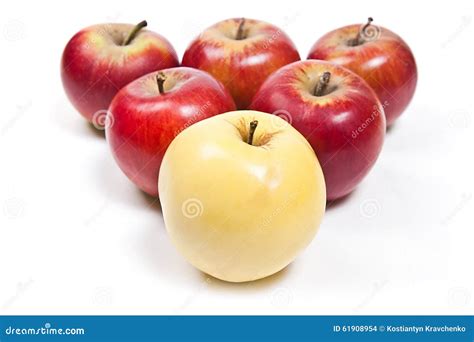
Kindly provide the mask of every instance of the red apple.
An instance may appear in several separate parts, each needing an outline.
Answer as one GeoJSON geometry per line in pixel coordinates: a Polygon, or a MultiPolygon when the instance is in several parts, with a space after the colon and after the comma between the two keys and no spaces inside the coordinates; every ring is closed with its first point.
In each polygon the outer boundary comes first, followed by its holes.
{"type": "Polygon", "coordinates": [[[300,56],[290,38],[279,28],[261,21],[241,18],[242,19],[229,19],[218,23],[207,29],[190,44],[183,57],[182,65],[197,68],[208,72],[223,83],[231,93],[239,109],[246,109],[260,86],[272,72],[289,63],[300,60],[300,56]]]}
{"type": "Polygon", "coordinates": [[[179,67],[164,70],[148,74],[132,82],[120,90],[114,98],[110,106],[106,126],[106,136],[115,159],[122,170],[140,189],[153,196],[158,196],[158,175],[163,156],[168,146],[177,134],[189,126],[203,119],[225,112],[235,110],[235,105],[230,95],[221,83],[205,72],[191,68],[179,67]]]}
{"type": "Polygon", "coordinates": [[[330,61],[348,68],[364,78],[374,90],[380,100],[384,104],[387,126],[391,125],[402,113],[408,105],[414,94],[417,81],[417,69],[414,57],[408,45],[397,35],[387,29],[371,25],[372,19],[370,17],[368,23],[364,25],[353,25],[340,28],[328,33],[316,42],[310,51],[308,58],[330,61]]]}
{"type": "Polygon", "coordinates": [[[334,64],[322,61],[310,60],[293,63],[278,70],[266,80],[256,95],[250,107],[253,109],[277,115],[287,120],[307,139],[313,148],[321,164],[325,178],[328,200],[334,200],[351,192],[366,175],[374,164],[381,150],[385,134],[385,118],[382,106],[373,90],[363,79],[347,69],[334,64]]]}
{"type": "Polygon", "coordinates": [[[61,74],[64,88],[68,97],[74,106],[88,121],[93,123],[97,128],[103,127],[106,110],[117,91],[130,82],[141,76],[156,70],[178,66],[179,62],[175,50],[167,40],[159,34],[143,29],[147,24],[145,20],[135,26],[126,24],[105,24],[92,26],[84,29],[73,36],[66,46],[62,56],[61,67],[61,74]]]}

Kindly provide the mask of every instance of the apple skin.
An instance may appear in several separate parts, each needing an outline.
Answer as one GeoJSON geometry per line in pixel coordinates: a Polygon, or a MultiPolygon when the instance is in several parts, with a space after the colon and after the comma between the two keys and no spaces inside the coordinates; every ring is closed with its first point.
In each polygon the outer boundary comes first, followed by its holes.
{"type": "Polygon", "coordinates": [[[169,144],[180,131],[197,122],[208,117],[235,109],[235,105],[230,95],[223,85],[207,73],[194,69],[182,67],[161,70],[166,79],[164,86],[164,93],[160,94],[156,79],[158,72],[148,74],[132,82],[120,90],[114,98],[109,109],[109,119],[106,128],[106,137],[114,157],[119,166],[132,182],[145,192],[153,196],[158,196],[158,174],[163,156],[169,144]]]}
{"type": "Polygon", "coordinates": [[[120,45],[135,26],[134,25],[113,23],[96,25],[84,29],[73,36],[64,49],[61,62],[61,75],[64,88],[69,99],[78,112],[98,128],[103,128],[103,116],[97,116],[101,111],[105,113],[113,97],[122,87],[141,76],[156,70],[178,66],[179,62],[176,52],[169,42],[159,34],[144,29],[140,30],[131,43],[125,46],[120,45]]]}
{"type": "Polygon", "coordinates": [[[286,122],[278,117],[256,111],[237,111],[215,116],[200,122],[185,130],[174,139],[166,153],[160,170],[159,191],[165,224],[171,240],[181,254],[194,266],[204,272],[222,280],[233,282],[251,281],[271,275],[286,267],[311,241],[316,233],[324,213],[326,201],[324,177],[314,152],[304,137],[286,122]],[[258,121],[252,145],[248,144],[249,122],[258,121]]]}
{"type": "Polygon", "coordinates": [[[309,60],[293,63],[280,69],[268,78],[257,93],[250,107],[253,109],[281,116],[291,123],[309,142],[315,151],[320,162],[325,176],[328,200],[335,200],[348,194],[359,184],[374,164],[381,150],[385,134],[385,118],[382,106],[374,92],[363,79],[347,69],[324,61],[309,60]],[[321,75],[327,71],[331,73],[331,79],[327,89],[336,88],[330,93],[323,96],[313,96],[313,90],[321,75]]]}
{"type": "Polygon", "coordinates": [[[334,30],[326,34],[314,44],[309,53],[308,59],[326,60],[343,66],[353,71],[363,78],[373,89],[381,102],[385,104],[385,111],[387,126],[392,125],[408,106],[414,94],[417,82],[417,68],[414,56],[408,45],[397,35],[387,29],[376,26],[370,26],[366,29],[368,38],[366,42],[361,45],[349,46],[348,42],[356,36],[363,26],[359,25],[351,25],[334,30]]]}
{"type": "Polygon", "coordinates": [[[251,19],[241,18],[221,21],[207,29],[193,41],[189,45],[183,56],[182,65],[200,69],[210,73],[228,88],[239,109],[246,109],[250,103],[252,98],[260,86],[271,73],[281,67],[292,62],[300,60],[299,53],[291,40],[281,29],[268,23],[251,19]],[[239,40],[235,39],[242,20],[246,20],[242,26],[247,38],[239,40]]]}

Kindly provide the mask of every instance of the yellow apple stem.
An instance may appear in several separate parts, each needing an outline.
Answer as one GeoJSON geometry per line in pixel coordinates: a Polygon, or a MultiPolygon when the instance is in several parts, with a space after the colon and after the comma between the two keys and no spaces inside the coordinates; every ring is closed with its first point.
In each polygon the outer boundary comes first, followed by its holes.
{"type": "Polygon", "coordinates": [[[156,76],[156,80],[158,85],[158,89],[160,94],[164,94],[164,82],[166,81],[166,77],[164,73],[163,72],[159,72],[156,76]]]}
{"type": "Polygon", "coordinates": [[[143,20],[134,27],[125,40],[123,44],[123,46],[129,45],[136,36],[139,31],[143,28],[147,26],[147,21],[145,20],[143,20]]]}
{"type": "Polygon", "coordinates": [[[365,41],[363,35],[362,36],[361,32],[366,32],[367,29],[371,24],[373,22],[373,18],[371,17],[369,17],[367,23],[363,26],[361,30],[359,30],[357,36],[354,41],[355,45],[354,43],[355,46],[363,44],[365,41]]]}
{"type": "Polygon", "coordinates": [[[253,120],[255,121],[250,122],[250,126],[248,138],[247,143],[252,146],[254,134],[258,124],[258,120],[253,120]]]}
{"type": "Polygon", "coordinates": [[[235,38],[236,40],[240,40],[245,39],[244,30],[245,18],[241,18],[238,28],[237,33],[235,38]]]}
{"type": "Polygon", "coordinates": [[[330,81],[331,73],[329,72],[325,72],[320,76],[319,80],[314,89],[313,95],[316,96],[320,96],[324,95],[324,93],[330,81]]]}

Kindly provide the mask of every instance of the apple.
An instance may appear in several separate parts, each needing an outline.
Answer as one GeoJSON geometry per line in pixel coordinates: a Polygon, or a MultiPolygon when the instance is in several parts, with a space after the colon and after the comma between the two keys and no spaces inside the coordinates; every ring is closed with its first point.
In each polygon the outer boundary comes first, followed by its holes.
{"type": "Polygon", "coordinates": [[[349,194],[366,175],[374,164],[381,150],[385,134],[385,119],[383,107],[372,89],[363,79],[347,69],[332,63],[321,61],[309,60],[293,63],[280,69],[268,78],[257,93],[251,105],[252,109],[275,114],[285,119],[306,137],[318,156],[325,176],[328,200],[334,200],[349,194]]]}
{"type": "Polygon", "coordinates": [[[197,123],[180,133],[169,146],[160,169],[159,192],[165,224],[170,237],[175,246],[190,263],[200,270],[219,279],[232,282],[252,281],[274,274],[292,262],[300,251],[309,244],[317,231],[325,209],[325,186],[323,174],[316,156],[305,138],[280,117],[254,111],[236,111],[215,116],[197,123]]]}
{"type": "Polygon", "coordinates": [[[120,90],[114,98],[108,111],[106,130],[106,137],[114,157],[122,171],[143,191],[153,196],[158,196],[158,172],[166,149],[173,139],[180,131],[205,118],[235,109],[235,105],[230,95],[223,85],[209,74],[199,70],[183,67],[178,67],[150,73],[130,83],[120,90]]]}
{"type": "Polygon", "coordinates": [[[126,24],[104,24],[88,27],[75,34],[67,44],[62,55],[61,66],[61,77],[66,94],[73,105],[89,122],[93,123],[96,128],[103,129],[107,109],[114,95],[124,86],[139,77],[156,70],[178,66],[179,62],[175,50],[165,38],[158,34],[144,29],[148,25],[145,20],[135,26],[126,24]]]}
{"type": "Polygon", "coordinates": [[[373,19],[369,18],[368,23],[364,25],[351,25],[340,28],[326,34],[313,45],[308,56],[309,59],[326,60],[343,66],[353,71],[366,80],[368,84],[372,87],[382,103],[385,104],[385,111],[387,126],[393,124],[406,108],[410,102],[414,94],[417,82],[417,66],[412,52],[407,44],[397,35],[387,29],[371,25],[373,19]]]}
{"type": "Polygon", "coordinates": [[[228,88],[239,109],[246,109],[250,103],[252,98],[262,83],[272,72],[285,65],[301,59],[292,41],[280,28],[261,21],[243,18],[224,20],[208,28],[191,43],[183,56],[182,65],[200,69],[210,73],[228,88]]]}

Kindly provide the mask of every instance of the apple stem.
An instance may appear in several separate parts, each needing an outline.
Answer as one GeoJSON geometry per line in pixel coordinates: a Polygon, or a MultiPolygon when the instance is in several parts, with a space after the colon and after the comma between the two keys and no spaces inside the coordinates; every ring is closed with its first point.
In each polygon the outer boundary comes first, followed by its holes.
{"type": "Polygon", "coordinates": [[[139,31],[143,28],[147,26],[147,21],[145,20],[143,20],[134,27],[125,40],[123,44],[123,46],[129,45],[136,36],[139,31]]]}
{"type": "Polygon", "coordinates": [[[158,89],[160,94],[164,94],[164,82],[166,81],[166,77],[164,73],[163,72],[159,72],[156,76],[156,80],[158,85],[158,89]]]}
{"type": "Polygon", "coordinates": [[[330,72],[324,72],[320,77],[318,82],[315,87],[313,94],[315,96],[321,96],[323,95],[330,80],[331,74],[330,72]]]}
{"type": "Polygon", "coordinates": [[[248,138],[247,143],[252,146],[254,134],[258,124],[258,120],[253,120],[255,121],[250,122],[250,126],[248,138]]]}
{"type": "Polygon", "coordinates": [[[244,30],[245,18],[241,18],[238,28],[237,33],[235,38],[236,40],[240,40],[245,39],[244,30]]]}
{"type": "Polygon", "coordinates": [[[371,17],[369,17],[367,22],[358,33],[356,38],[354,41],[355,45],[362,45],[365,41],[362,35],[361,36],[361,32],[365,32],[369,26],[370,26],[373,21],[373,18],[371,17]]]}

